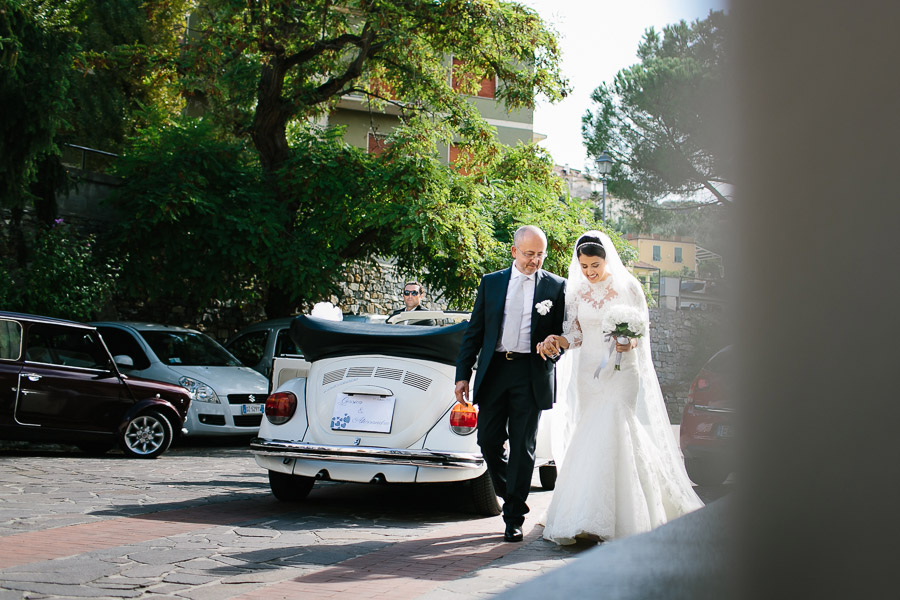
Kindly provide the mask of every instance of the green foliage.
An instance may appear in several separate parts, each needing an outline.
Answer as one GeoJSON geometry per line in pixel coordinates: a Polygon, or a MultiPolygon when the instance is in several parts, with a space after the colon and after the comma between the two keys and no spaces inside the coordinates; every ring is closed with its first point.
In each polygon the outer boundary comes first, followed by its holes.
{"type": "Polygon", "coordinates": [[[31,197],[29,186],[35,181],[42,161],[59,153],[55,137],[59,129],[64,126],[64,115],[71,104],[68,96],[70,68],[76,48],[76,32],[71,26],[68,4],[49,0],[5,0],[0,11],[0,125],[0,207],[24,208],[31,197]]]}
{"type": "Polygon", "coordinates": [[[64,141],[113,152],[119,151],[128,136],[147,123],[148,107],[153,107],[158,114],[174,114],[184,106],[169,84],[176,75],[170,64],[179,51],[189,4],[187,0],[175,0],[136,2],[132,0],[77,0],[64,3],[71,8],[71,22],[78,32],[78,50],[71,65],[69,96],[72,108],[65,115],[67,125],[61,132],[64,141]]]}
{"type": "Polygon", "coordinates": [[[113,260],[103,259],[97,248],[95,235],[82,235],[72,226],[58,219],[53,227],[41,230],[34,245],[32,259],[24,269],[0,264],[0,276],[10,283],[0,294],[0,304],[10,309],[41,315],[84,321],[93,319],[112,297],[120,270],[113,260]]]}
{"type": "Polygon", "coordinates": [[[703,189],[722,205],[730,205],[729,188],[733,174],[732,155],[728,148],[728,110],[730,106],[728,38],[730,19],[725,13],[711,11],[707,19],[667,26],[661,36],[651,28],[646,32],[638,51],[640,63],[618,72],[612,84],[603,84],[593,92],[592,99],[596,106],[583,117],[583,135],[590,154],[598,157],[604,150],[615,160],[608,180],[610,192],[616,197],[630,201],[637,212],[671,195],[687,197],[703,189]]]}
{"type": "MultiPolygon", "coordinates": [[[[311,302],[332,294],[346,262],[375,255],[396,257],[400,269],[422,279],[430,288],[443,290],[445,299],[461,307],[469,305],[482,273],[508,266],[512,259],[509,252],[514,231],[523,224],[540,225],[548,235],[550,256],[544,267],[564,275],[569,265],[572,245],[583,230],[597,227],[589,207],[576,201],[560,201],[565,186],[552,172],[552,160],[532,144],[511,148],[488,144],[474,149],[469,161],[458,170],[441,164],[434,154],[420,153],[417,148],[431,146],[421,140],[422,129],[399,130],[392,139],[394,143],[384,155],[370,155],[344,144],[339,130],[321,131],[311,128],[296,137],[296,151],[283,173],[300,205],[292,250],[286,253],[281,270],[271,274],[282,285],[289,286],[293,297],[311,302]]],[[[627,260],[635,255],[632,247],[613,234],[627,260]]]]}
{"type": "Polygon", "coordinates": [[[125,249],[131,258],[120,289],[123,296],[132,300],[175,303],[195,312],[207,306],[212,298],[250,299],[259,297],[259,284],[256,274],[268,272],[274,263],[274,242],[279,236],[284,216],[262,183],[259,169],[252,157],[241,144],[216,138],[208,122],[186,118],[168,127],[154,127],[141,131],[132,148],[119,159],[116,172],[126,182],[108,200],[119,216],[118,223],[104,243],[111,248],[125,249]]]}
{"type": "MultiPolygon", "coordinates": [[[[423,130],[400,130],[387,154],[371,155],[344,143],[340,129],[292,128],[293,155],[278,175],[297,205],[290,232],[283,227],[284,207],[267,191],[266,178],[240,143],[218,140],[208,122],[186,119],[178,125],[147,131],[120,161],[119,172],[127,181],[111,202],[124,219],[108,241],[110,248],[127,247],[132,257],[120,287],[123,296],[153,302],[176,302],[194,312],[208,305],[211,298],[256,299],[270,285],[286,290],[291,306],[308,305],[337,293],[346,264],[373,256],[396,256],[400,270],[420,276],[430,288],[444,290],[446,299],[461,307],[469,305],[481,274],[509,265],[513,231],[524,223],[538,224],[548,233],[551,255],[545,267],[565,275],[574,241],[585,229],[598,227],[587,204],[559,200],[565,188],[553,174],[551,160],[534,145],[507,148],[485,145],[491,156],[472,156],[472,172],[465,173],[440,163],[434,152],[422,155],[415,150],[423,130]]],[[[617,240],[626,259],[634,253],[629,243],[617,240]]]]}

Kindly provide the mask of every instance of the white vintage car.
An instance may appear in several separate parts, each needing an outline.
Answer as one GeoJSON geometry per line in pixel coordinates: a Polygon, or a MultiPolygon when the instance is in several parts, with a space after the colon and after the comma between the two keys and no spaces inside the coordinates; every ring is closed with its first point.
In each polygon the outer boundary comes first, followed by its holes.
{"type": "MultiPolygon", "coordinates": [[[[282,501],[299,501],[308,495],[317,479],[350,482],[393,483],[438,483],[457,482],[469,488],[475,511],[486,515],[499,515],[500,507],[476,441],[477,412],[464,410],[454,399],[455,361],[467,321],[445,326],[417,326],[331,321],[300,315],[291,323],[291,335],[304,355],[304,359],[277,359],[272,377],[278,384],[267,400],[259,435],[250,444],[257,463],[268,471],[272,493],[282,501]]],[[[538,443],[538,462],[542,486],[552,490],[557,471],[549,457],[548,428],[542,427],[538,443]]],[[[468,318],[468,313],[415,311],[414,319],[428,318],[443,322],[468,318]]],[[[406,319],[401,313],[393,321],[406,319]]]]}

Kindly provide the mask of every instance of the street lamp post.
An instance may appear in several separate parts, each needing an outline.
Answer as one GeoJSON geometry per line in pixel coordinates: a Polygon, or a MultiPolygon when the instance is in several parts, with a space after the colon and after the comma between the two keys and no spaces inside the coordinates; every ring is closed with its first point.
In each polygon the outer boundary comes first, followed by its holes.
{"type": "Polygon", "coordinates": [[[595,160],[596,167],[601,176],[602,186],[602,211],[601,216],[604,223],[606,220],[606,176],[610,173],[613,161],[604,151],[595,160]]]}

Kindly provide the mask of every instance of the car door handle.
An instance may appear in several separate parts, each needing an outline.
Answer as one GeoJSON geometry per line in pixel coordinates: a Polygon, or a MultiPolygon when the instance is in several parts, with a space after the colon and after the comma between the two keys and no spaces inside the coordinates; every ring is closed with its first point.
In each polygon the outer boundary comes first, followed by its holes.
{"type": "Polygon", "coordinates": [[[28,379],[28,380],[32,382],[36,382],[40,380],[42,377],[41,375],[33,373],[28,373],[30,374],[24,374],[24,377],[28,379]]]}

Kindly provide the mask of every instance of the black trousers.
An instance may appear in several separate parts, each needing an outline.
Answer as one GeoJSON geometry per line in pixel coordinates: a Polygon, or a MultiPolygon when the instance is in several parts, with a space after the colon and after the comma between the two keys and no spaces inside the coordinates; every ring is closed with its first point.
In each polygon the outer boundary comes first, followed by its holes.
{"type": "Polygon", "coordinates": [[[529,360],[502,360],[495,357],[480,385],[476,398],[479,408],[477,439],[488,468],[496,493],[504,500],[503,511],[504,520],[508,525],[521,526],[529,509],[526,502],[530,489],[534,466],[537,431],[541,411],[537,404],[532,390],[529,360]],[[509,452],[507,457],[504,446],[509,439],[509,452]]]}

